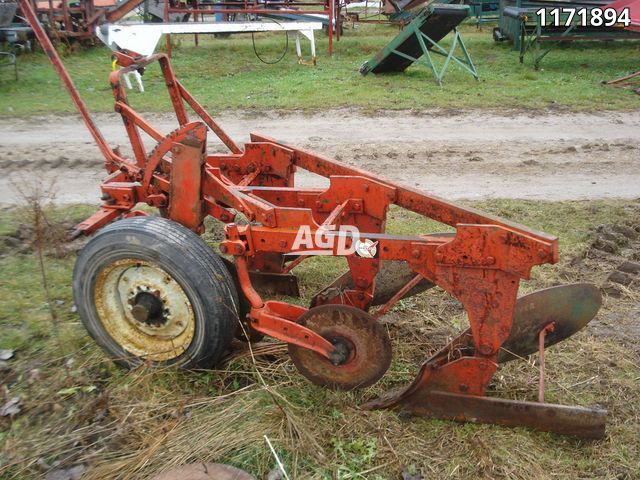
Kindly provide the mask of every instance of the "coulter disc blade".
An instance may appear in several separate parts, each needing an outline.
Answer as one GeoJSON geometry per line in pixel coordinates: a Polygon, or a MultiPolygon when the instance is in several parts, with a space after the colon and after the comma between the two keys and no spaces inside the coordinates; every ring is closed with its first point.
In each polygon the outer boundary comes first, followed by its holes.
{"type": "Polygon", "coordinates": [[[368,386],[378,381],[389,368],[391,361],[391,345],[385,328],[366,312],[350,306],[340,305],[322,305],[309,310],[298,318],[298,323],[318,333],[344,351],[345,360],[336,365],[313,351],[293,344],[289,344],[289,354],[298,371],[314,384],[340,390],[351,390],[368,386]]]}

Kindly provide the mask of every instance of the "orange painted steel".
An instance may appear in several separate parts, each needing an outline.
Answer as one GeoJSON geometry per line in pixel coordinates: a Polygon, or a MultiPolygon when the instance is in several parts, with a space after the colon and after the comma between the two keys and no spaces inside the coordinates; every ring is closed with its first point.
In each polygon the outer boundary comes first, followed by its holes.
{"type": "MultiPolygon", "coordinates": [[[[533,266],[557,262],[559,241],[555,237],[437,197],[256,133],[242,148],[233,142],[177,80],[166,55],[158,54],[143,59],[121,51],[119,61],[126,66],[112,73],[110,80],[116,104],[130,139],[134,158],[126,158],[107,147],[71,83],[65,82],[85,121],[105,155],[108,175],[102,184],[102,204],[98,212],[76,226],[79,233],[90,234],[115,219],[130,215],[141,202],[159,209],[163,215],[201,234],[206,215],[225,223],[226,239],[220,243],[220,252],[234,256],[238,282],[249,305],[248,320],[254,330],[313,351],[330,360],[336,351],[333,343],[295,321],[308,309],[289,303],[263,300],[251,283],[250,271],[264,269],[276,274],[288,271],[287,262],[318,253],[346,258],[353,280],[353,287],[328,297],[325,304],[347,305],[368,311],[375,293],[375,278],[383,261],[404,261],[416,275],[409,287],[423,278],[441,287],[462,302],[468,316],[474,348],[473,353],[456,359],[441,357],[436,368],[424,365],[416,380],[399,398],[426,399],[432,392],[482,396],[495,371],[500,348],[510,334],[520,280],[528,279],[533,266]],[[165,136],[130,107],[121,80],[123,73],[145,69],[158,62],[176,115],[178,128],[165,136]],[[456,228],[455,234],[400,236],[385,233],[387,214],[392,204],[456,228]],[[295,175],[300,168],[328,178],[329,188],[296,188],[295,175]],[[230,149],[228,154],[206,154],[207,136],[211,131],[230,149]],[[294,249],[302,226],[308,227],[310,241],[294,249]],[[141,138],[144,131],[158,143],[149,153],[141,138]],[[242,214],[249,222],[242,225],[234,223],[237,214],[242,214]],[[192,122],[186,106],[190,106],[199,118],[192,122]],[[365,253],[352,247],[366,245],[365,253]]],[[[64,68],[39,29],[33,13],[27,15],[59,72],[64,68]]]]}
{"type": "MultiPolygon", "coordinates": [[[[221,252],[234,255],[242,292],[252,305],[249,314],[254,329],[287,342],[306,347],[328,357],[333,345],[314,332],[295,325],[295,318],[303,312],[298,306],[265,302],[251,285],[249,266],[286,271],[286,263],[269,256],[291,254],[301,225],[309,226],[311,237],[337,240],[342,234],[338,227],[345,225],[356,227],[362,239],[370,241],[377,249],[372,258],[361,257],[350,250],[338,252],[338,241],[329,249],[315,241],[294,252],[293,261],[309,251],[323,250],[327,254],[346,257],[354,282],[354,288],[328,299],[326,303],[345,304],[368,310],[375,290],[375,277],[383,260],[404,260],[417,275],[438,285],[461,301],[467,312],[478,357],[453,362],[428,379],[441,389],[459,391],[460,378],[474,378],[464,382],[468,392],[481,396],[493,372],[498,350],[509,334],[519,281],[528,278],[532,266],[556,262],[558,253],[557,238],[415,190],[363,171],[257,134],[240,151],[217,126],[214,132],[231,149],[229,154],[200,155],[212,121],[189,121],[185,104],[193,105],[195,101],[178,82],[165,55],[160,54],[134,61],[110,75],[117,109],[121,114],[132,144],[134,160],[112,161],[108,169],[111,174],[102,185],[103,199],[102,212],[127,213],[140,202],[165,209],[167,216],[197,232],[201,232],[204,216],[209,215],[225,223],[227,238],[220,244],[221,252]],[[122,73],[147,67],[153,62],[159,62],[180,127],[163,137],[128,105],[126,93],[120,81],[122,73]],[[388,210],[391,205],[397,205],[456,228],[456,235],[426,235],[399,237],[384,233],[388,210]],[[326,177],[330,182],[328,189],[296,188],[294,181],[298,167],[326,177]],[[158,141],[151,154],[146,154],[140,131],[144,131],[158,141]],[[236,213],[242,213],[250,223],[244,226],[233,223],[236,213]]],[[[90,219],[77,227],[88,234],[105,224],[102,213],[93,224],[90,219]]],[[[346,246],[359,240],[348,235],[346,246]]]]}

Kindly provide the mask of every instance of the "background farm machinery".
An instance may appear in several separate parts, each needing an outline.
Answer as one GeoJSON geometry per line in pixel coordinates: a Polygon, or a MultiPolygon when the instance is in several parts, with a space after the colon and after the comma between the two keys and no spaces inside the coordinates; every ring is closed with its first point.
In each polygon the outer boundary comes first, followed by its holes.
{"type": "Polygon", "coordinates": [[[391,363],[391,343],[379,318],[403,296],[436,286],[457,298],[466,310],[470,328],[424,362],[413,384],[368,403],[369,408],[392,408],[411,414],[459,420],[521,426],[591,438],[604,436],[605,410],[546,404],[540,387],[540,403],[505,400],[486,396],[487,387],[500,363],[534,353],[575,333],[596,315],[602,298],[594,286],[582,284],[556,287],[517,298],[520,281],[529,278],[532,267],[558,261],[558,238],[433,196],[256,133],[243,147],[234,142],[177,79],[166,55],[137,58],[134,53],[117,52],[121,68],[110,75],[116,107],[131,141],[132,158],[108,146],[87,110],[27,0],[21,4],[42,45],[62,79],[104,157],[108,175],[102,185],[102,205],[96,213],[77,226],[76,235],[95,234],[78,256],[73,279],[74,296],[80,317],[91,335],[118,363],[132,368],[144,362],[190,368],[208,367],[219,361],[234,336],[252,340],[266,335],[288,343],[290,357],[300,373],[317,385],[346,390],[372,385],[382,377],[391,363]],[[125,73],[147,68],[158,62],[179,124],[176,130],[164,135],[130,107],[121,79],[125,73]],[[309,308],[284,301],[265,300],[268,291],[292,294],[292,269],[314,254],[344,257],[350,270],[316,296],[309,308]],[[392,204],[455,228],[455,232],[402,236],[385,233],[388,210],[392,204]],[[219,245],[224,258],[215,254],[200,237],[207,215],[225,224],[225,238],[219,245]],[[294,182],[299,168],[327,178],[327,188],[299,188],[294,182]],[[212,131],[229,150],[226,154],[207,154],[207,137],[212,131]],[[135,209],[141,203],[158,209],[160,218],[135,209]],[[155,147],[148,151],[142,135],[152,138],[155,147]],[[197,121],[189,120],[188,109],[196,113],[197,121]]]}
{"type": "MultiPolygon", "coordinates": [[[[137,24],[141,21],[145,23],[213,23],[260,20],[264,17],[271,23],[292,21],[317,22],[321,23],[329,35],[329,51],[332,53],[334,34],[339,38],[341,27],[340,13],[341,5],[337,0],[260,1],[256,0],[232,0],[216,2],[209,0],[190,0],[186,1],[172,0],[80,0],[74,1],[44,0],[32,1],[31,5],[39,20],[44,26],[51,40],[57,42],[93,44],[98,36],[97,29],[100,25],[117,23],[126,16],[133,14],[138,16],[137,24]],[[327,27],[334,24],[334,28],[327,27]]],[[[1,0],[0,5],[0,20],[8,15],[9,7],[13,10],[7,23],[13,19],[17,3],[1,0]]],[[[24,14],[18,9],[15,27],[30,28],[23,23],[24,14]]],[[[198,39],[196,34],[195,39],[197,45],[198,39]]]]}

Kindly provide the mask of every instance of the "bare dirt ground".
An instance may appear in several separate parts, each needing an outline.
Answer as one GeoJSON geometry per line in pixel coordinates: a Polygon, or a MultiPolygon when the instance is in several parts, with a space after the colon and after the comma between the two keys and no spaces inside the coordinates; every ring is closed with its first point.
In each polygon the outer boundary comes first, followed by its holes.
{"type": "MultiPolygon", "coordinates": [[[[219,122],[236,141],[247,142],[249,131],[256,131],[447,198],[456,199],[511,198],[555,200],[640,197],[640,112],[576,114],[531,114],[516,112],[506,114],[443,112],[382,112],[372,116],[349,110],[334,110],[312,115],[293,113],[255,114],[251,112],[227,113],[217,116],[219,122]]],[[[99,193],[98,186],[104,174],[101,155],[77,115],[65,117],[36,117],[14,120],[0,120],[0,204],[16,204],[15,182],[37,174],[47,182],[57,177],[57,203],[97,202],[99,193]]],[[[118,115],[102,114],[95,117],[110,145],[129,145],[118,115]]],[[[167,133],[177,126],[168,115],[149,115],[152,124],[167,133]]],[[[320,186],[323,182],[316,176],[300,175],[299,183],[306,186],[320,186]]],[[[221,150],[219,145],[211,144],[212,151],[221,150]]]]}

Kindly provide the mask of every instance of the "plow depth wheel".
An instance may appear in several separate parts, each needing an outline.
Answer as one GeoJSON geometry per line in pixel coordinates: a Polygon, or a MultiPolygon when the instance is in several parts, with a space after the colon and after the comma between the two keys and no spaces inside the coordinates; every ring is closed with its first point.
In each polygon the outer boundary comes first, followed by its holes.
{"type": "Polygon", "coordinates": [[[298,323],[318,333],[335,345],[343,358],[337,365],[333,363],[311,350],[291,344],[289,344],[289,354],[298,371],[314,384],[340,390],[349,390],[366,387],[375,383],[384,375],[391,363],[391,344],[385,329],[369,314],[354,307],[342,305],[322,305],[309,310],[298,319],[298,323]]]}
{"type": "Polygon", "coordinates": [[[78,256],[73,277],[74,300],[83,323],[92,337],[118,363],[127,367],[134,367],[145,361],[188,368],[206,368],[216,363],[229,346],[237,326],[237,294],[231,278],[220,258],[216,256],[200,237],[177,223],[157,217],[135,217],[113,223],[96,234],[78,256]]]}

